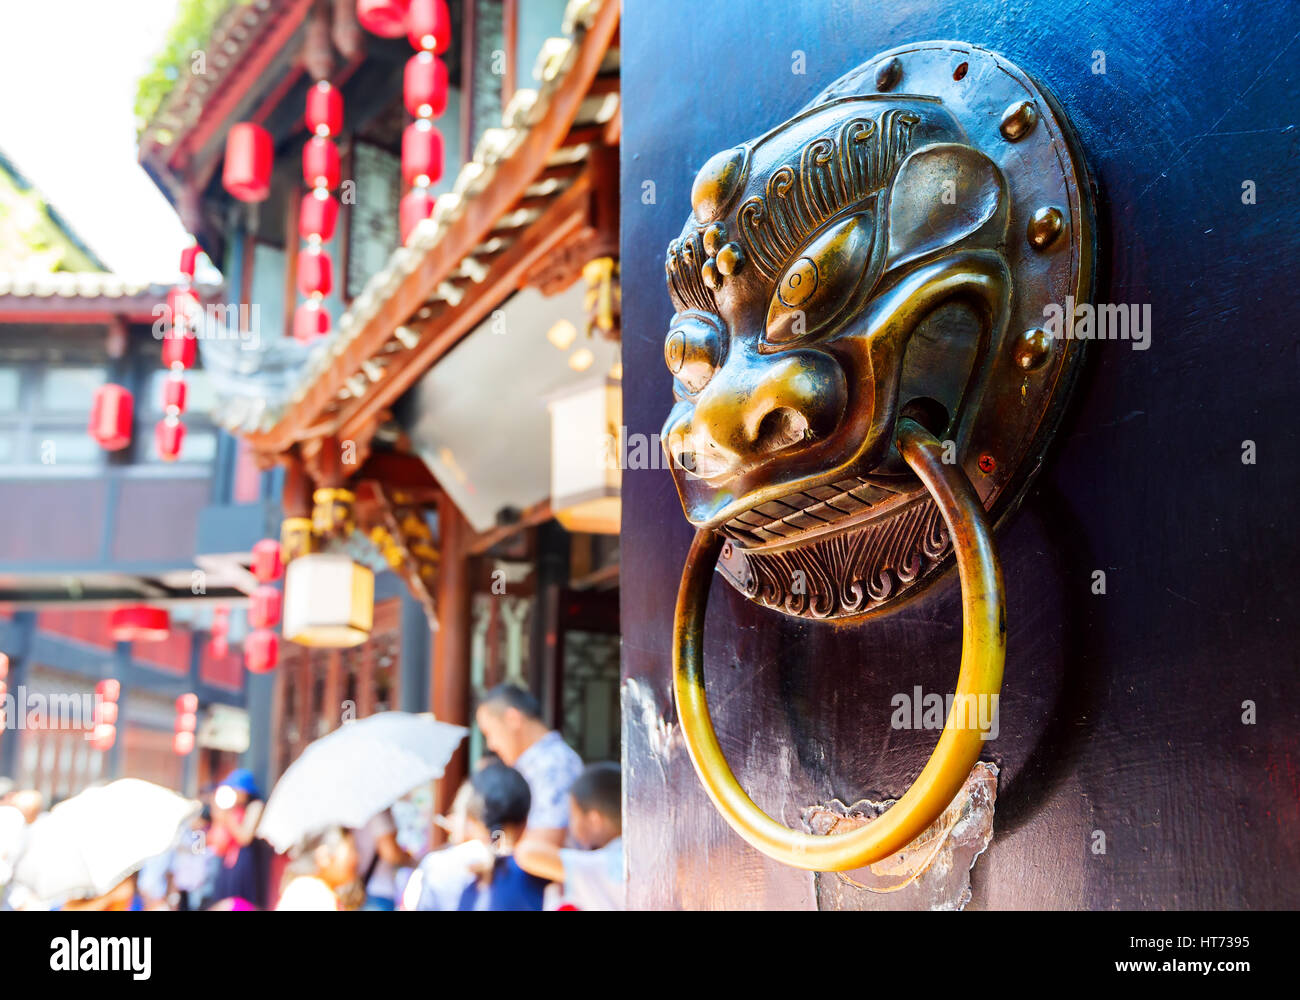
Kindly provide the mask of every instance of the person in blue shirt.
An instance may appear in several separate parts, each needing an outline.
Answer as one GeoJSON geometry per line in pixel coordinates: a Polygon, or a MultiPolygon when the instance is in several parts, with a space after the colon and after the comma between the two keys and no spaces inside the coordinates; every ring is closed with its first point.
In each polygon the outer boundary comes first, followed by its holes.
{"type": "Polygon", "coordinates": [[[468,837],[479,840],[491,848],[494,859],[462,893],[458,910],[525,911],[541,911],[547,881],[523,871],[510,854],[527,824],[531,801],[528,783],[519,772],[503,764],[491,764],[474,774],[470,781],[470,792],[466,808],[465,830],[468,837]]]}

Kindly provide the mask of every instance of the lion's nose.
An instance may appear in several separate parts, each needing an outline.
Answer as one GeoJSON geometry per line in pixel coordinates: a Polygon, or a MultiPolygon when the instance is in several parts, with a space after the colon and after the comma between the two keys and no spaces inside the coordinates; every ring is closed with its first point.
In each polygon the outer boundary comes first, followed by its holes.
{"type": "Polygon", "coordinates": [[[734,356],[723,366],[701,393],[675,456],[683,467],[706,479],[743,472],[811,441],[823,439],[837,429],[847,404],[847,386],[841,367],[832,357],[817,351],[791,351],[774,357],[734,356]]]}

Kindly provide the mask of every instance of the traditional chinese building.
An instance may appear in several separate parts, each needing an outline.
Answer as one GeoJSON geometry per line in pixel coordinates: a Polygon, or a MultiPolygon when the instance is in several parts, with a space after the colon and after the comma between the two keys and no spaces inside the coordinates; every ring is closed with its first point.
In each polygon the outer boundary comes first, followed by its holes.
{"type": "Polygon", "coordinates": [[[127,281],[110,272],[14,163],[0,155],[0,501],[9,521],[0,543],[0,651],[6,655],[6,728],[0,732],[0,773],[53,799],[73,794],[96,778],[130,775],[194,791],[248,751],[249,731],[239,642],[248,577],[245,567],[250,542],[266,532],[269,486],[237,439],[205,418],[209,384],[203,371],[192,372],[189,386],[195,412],[181,459],[164,462],[155,447],[155,425],[164,415],[156,319],[167,300],[168,286],[127,281]],[[183,755],[173,750],[178,698],[183,693],[197,696],[195,750],[183,755]],[[117,682],[112,738],[93,741],[95,687],[108,680],[117,682]],[[92,401],[112,385],[118,405],[104,418],[116,440],[92,437],[92,401]],[[230,641],[225,652],[208,641],[217,607],[230,613],[230,641]]]}
{"type": "MultiPolygon", "coordinates": [[[[262,352],[244,366],[201,342],[205,362],[226,372],[213,413],[283,485],[283,538],[290,574],[286,587],[286,639],[297,591],[339,594],[308,571],[313,555],[343,556],[374,574],[376,597],[365,641],[346,647],[284,643],[271,697],[272,775],[347,712],[399,707],[468,723],[475,691],[511,679],[538,693],[549,720],[590,760],[619,754],[618,561],[619,323],[617,169],[620,134],[618,3],[551,0],[465,0],[444,5],[287,2],[235,5],[212,28],[202,75],[184,66],[141,133],[140,158],[226,276],[227,302],[257,306],[262,352]],[[423,9],[444,19],[423,35],[414,24],[423,9]],[[338,208],[325,222],[311,195],[338,208]],[[245,202],[249,177],[258,199],[245,202]]],[[[443,805],[467,763],[458,756],[442,785],[443,805]]],[[[352,627],[357,602],[339,612],[352,627]]]]}

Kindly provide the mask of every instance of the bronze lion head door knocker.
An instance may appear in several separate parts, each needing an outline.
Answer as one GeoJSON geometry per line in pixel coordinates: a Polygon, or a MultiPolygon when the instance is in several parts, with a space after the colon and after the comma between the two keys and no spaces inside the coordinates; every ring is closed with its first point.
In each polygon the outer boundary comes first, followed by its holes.
{"type": "Polygon", "coordinates": [[[1043,331],[1050,306],[1091,299],[1094,261],[1092,206],[1083,163],[1059,108],[1043,88],[1010,62],[986,50],[957,42],[926,42],[886,52],[839,79],[788,122],[711,157],[694,179],[691,216],[667,253],[668,289],[676,310],[664,345],[676,398],[662,433],[686,516],[697,529],[680,585],[675,622],[674,681],[678,713],[692,762],[711,799],[733,828],[754,847],[787,864],[816,871],[844,871],[875,863],[908,846],[948,808],[980,756],[983,734],[962,709],[962,699],[995,697],[1001,689],[1005,648],[1003,585],[990,524],[1015,505],[1041,458],[1079,366],[1081,343],[1043,331]],[[787,615],[847,621],[889,613],[955,564],[962,589],[963,648],[954,704],[932,757],[908,792],[881,816],[845,834],[795,832],[761,812],[734,778],[715,737],[706,702],[702,657],[706,599],[714,568],[749,599],[787,615]]]}

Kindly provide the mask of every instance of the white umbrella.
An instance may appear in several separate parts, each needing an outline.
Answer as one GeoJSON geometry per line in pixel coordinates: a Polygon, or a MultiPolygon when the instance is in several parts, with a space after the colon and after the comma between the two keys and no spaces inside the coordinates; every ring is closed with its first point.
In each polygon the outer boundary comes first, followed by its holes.
{"type": "Polygon", "coordinates": [[[13,881],[27,887],[37,898],[50,901],[93,897],[105,894],[151,858],[171,848],[181,826],[200,812],[201,804],[154,783],[138,779],[127,778],[85,790],[37,818],[27,831],[27,846],[14,868],[13,881]]]}
{"type": "Polygon", "coordinates": [[[309,745],[279,780],[268,799],[257,833],[279,851],[287,851],[303,838],[335,825],[357,829],[417,786],[441,777],[447,762],[468,732],[466,728],[436,721],[431,714],[385,712],[350,722],[309,745]]]}

